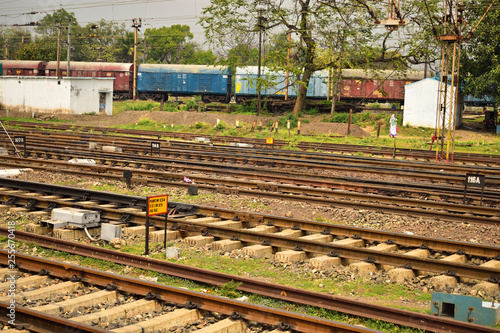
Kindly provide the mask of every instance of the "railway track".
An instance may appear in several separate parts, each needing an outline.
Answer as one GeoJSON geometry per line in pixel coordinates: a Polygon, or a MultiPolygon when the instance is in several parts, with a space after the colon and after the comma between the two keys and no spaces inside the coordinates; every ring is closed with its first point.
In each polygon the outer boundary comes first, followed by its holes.
{"type": "Polygon", "coordinates": [[[0,262],[6,266],[0,273],[5,281],[2,287],[12,290],[8,295],[0,298],[1,321],[9,322],[9,306],[15,304],[14,319],[15,325],[36,332],[65,332],[72,328],[81,332],[141,332],[145,331],[166,332],[173,328],[196,326],[198,332],[236,331],[241,332],[274,332],[286,330],[292,332],[376,332],[373,330],[262,306],[165,285],[157,283],[54,261],[19,253],[15,255],[15,259],[10,259],[8,251],[0,249],[0,262]],[[21,271],[9,268],[13,261],[20,270],[30,273],[20,275],[21,271]],[[24,285],[28,285],[30,289],[20,292],[16,291],[24,285]]]}
{"type": "Polygon", "coordinates": [[[134,157],[104,157],[99,160],[100,164],[92,166],[68,163],[60,160],[68,160],[76,155],[72,153],[59,152],[56,160],[36,158],[25,159],[14,157],[4,156],[0,165],[9,168],[33,168],[39,170],[45,169],[49,171],[55,168],[60,168],[78,173],[79,170],[93,171],[102,175],[123,173],[124,170],[131,170],[135,176],[176,181],[182,180],[181,171],[186,176],[196,180],[197,184],[214,184],[235,187],[269,189],[289,188],[288,192],[292,192],[292,186],[303,188],[314,196],[328,196],[329,192],[320,190],[321,188],[333,191],[345,191],[372,194],[379,194],[392,197],[401,197],[455,203],[466,203],[470,205],[483,205],[491,207],[498,207],[500,203],[500,191],[487,189],[482,191],[470,188],[465,198],[463,186],[449,185],[436,188],[436,184],[388,181],[372,179],[360,179],[344,176],[329,177],[309,176],[294,172],[278,172],[274,169],[243,166],[236,168],[222,164],[211,163],[211,165],[203,164],[186,160],[164,162],[160,159],[148,158],[141,161],[134,157]],[[221,178],[221,170],[225,171],[221,178]],[[131,166],[136,166],[132,171],[131,166]]]}
{"type": "MultiPolygon", "coordinates": [[[[379,185],[378,192],[388,192],[392,194],[403,193],[404,197],[381,195],[343,190],[350,185],[342,183],[337,183],[337,189],[321,189],[317,186],[334,187],[333,182],[329,183],[323,182],[317,183],[312,180],[288,179],[291,183],[303,185],[282,185],[283,178],[262,175],[254,176],[250,178],[264,178],[267,182],[251,180],[231,179],[217,177],[195,176],[197,186],[201,189],[221,193],[260,197],[277,198],[286,200],[303,201],[335,207],[364,209],[372,211],[389,213],[463,223],[477,223],[495,225],[500,224],[500,210],[496,207],[492,207],[497,201],[493,191],[487,191],[487,194],[480,197],[475,193],[468,197],[468,201],[474,200],[478,202],[483,202],[489,206],[479,206],[457,203],[463,200],[464,196],[449,192],[422,190],[395,188],[384,188],[379,185]],[[405,198],[415,193],[419,198],[405,198]],[[272,179],[275,183],[268,183],[272,179]]],[[[28,159],[19,160],[11,157],[12,163],[7,163],[8,157],[0,165],[15,167],[28,167],[34,169],[73,174],[77,174],[88,177],[97,177],[118,180],[122,180],[124,171],[132,169],[127,168],[77,165],[63,162],[53,162],[28,159]]],[[[134,169],[133,174],[143,177],[130,179],[133,184],[164,187],[188,187],[189,183],[182,182],[184,174],[174,173],[167,173],[160,171],[147,171],[134,169]]],[[[358,191],[361,185],[352,185],[358,191]]],[[[221,171],[214,169],[215,174],[221,171]]]]}
{"type": "MultiPolygon", "coordinates": [[[[431,161],[436,162],[436,155],[434,151],[385,147],[323,143],[300,142],[293,145],[293,147],[306,151],[317,151],[355,155],[362,154],[369,156],[379,156],[392,157],[400,159],[405,158],[411,160],[431,161]]],[[[188,133],[166,132],[139,130],[131,130],[92,126],[79,126],[60,124],[36,123],[13,121],[7,121],[6,123],[12,126],[35,129],[37,130],[41,128],[46,129],[62,131],[71,131],[86,132],[90,135],[99,132],[103,134],[109,135],[113,134],[121,136],[126,135],[146,137],[152,139],[171,138],[192,141],[203,135],[188,133]]],[[[477,167],[482,166],[498,166],[500,163],[500,156],[496,155],[463,153],[455,153],[453,157],[454,163],[436,163],[441,166],[449,166],[458,163],[463,163],[472,165],[477,167]]],[[[225,136],[221,137],[217,136],[207,136],[212,143],[226,145],[230,143],[239,143],[251,145],[256,148],[270,148],[265,139],[260,139],[225,136]]],[[[289,147],[292,143],[282,140],[274,140],[273,148],[280,148],[289,147]]]]}
{"type": "MultiPolygon", "coordinates": [[[[172,237],[186,233],[200,233],[213,238],[214,243],[225,240],[242,243],[242,251],[249,247],[257,245],[271,248],[271,252],[274,256],[281,249],[289,249],[286,251],[303,252],[307,261],[320,256],[339,259],[344,264],[355,261],[372,264],[378,269],[383,266],[390,266],[407,269],[416,272],[427,272],[433,275],[443,275],[461,281],[473,279],[498,285],[499,278],[497,274],[498,268],[486,269],[478,266],[487,262],[494,263],[500,259],[497,248],[493,247],[493,251],[487,255],[481,250],[466,248],[465,243],[442,246],[445,250],[436,250],[440,247],[431,247],[420,240],[414,239],[413,245],[406,245],[398,238],[397,243],[393,240],[396,236],[376,236],[372,235],[365,237],[365,230],[361,231],[357,229],[349,231],[340,232],[334,229],[326,229],[321,226],[312,227],[292,218],[292,224],[286,224],[282,221],[276,222],[280,218],[259,214],[252,214],[245,212],[234,213],[223,210],[214,211],[204,207],[196,207],[194,215],[189,220],[185,215],[193,214],[193,211],[185,211],[177,216],[167,219],[172,228],[167,230],[167,234],[172,237]],[[390,256],[379,256],[378,249],[376,253],[369,252],[375,246],[382,248],[384,244],[397,246],[393,250],[400,254],[416,250],[427,250],[430,254],[430,261],[434,263],[439,260],[451,257],[461,257],[479,267],[480,274],[471,274],[474,269],[452,266],[445,268],[431,265],[425,260],[410,263],[406,258],[399,258],[399,261],[390,256]],[[255,230],[247,230],[262,228],[263,225],[268,228],[266,232],[275,228],[277,233],[290,229],[301,232],[299,238],[311,236],[312,241],[299,242],[292,240],[266,235],[254,234],[255,230]],[[344,249],[342,245],[338,247],[317,243],[327,243],[332,239],[334,243],[346,239],[363,240],[366,251],[354,255],[350,249],[344,249]],[[225,229],[217,226],[234,222],[241,222],[243,229],[239,232],[234,231],[236,223],[225,229]],[[330,238],[325,241],[314,238],[321,234],[330,238]],[[479,257],[472,254],[475,250],[479,257]]],[[[347,176],[338,183],[325,180],[326,177],[316,175],[309,178],[320,178],[321,182],[315,182],[302,176],[298,173],[289,179],[290,183],[299,183],[296,188],[287,187],[285,177],[279,178],[276,171],[274,175],[254,175],[255,178],[266,178],[267,184],[260,185],[250,184],[244,185],[241,180],[228,182],[220,181],[215,187],[216,179],[203,174],[196,179],[196,185],[203,189],[225,193],[259,196],[277,197],[272,192],[282,192],[294,197],[293,200],[304,201],[313,201],[338,207],[344,207],[342,202],[327,202],[322,198],[329,195],[322,194],[314,184],[321,184],[330,191],[337,186],[342,189],[354,191],[360,188],[359,184],[354,181],[350,184],[347,176]],[[244,186],[256,188],[258,191],[244,190],[244,186]]],[[[183,149],[191,144],[178,143],[184,148],[180,151],[169,150],[159,152],[175,160],[179,159],[178,163],[169,164],[178,171],[193,170],[205,168],[208,173],[209,167],[200,163],[205,159],[214,167],[212,172],[216,173],[218,168],[224,168],[222,163],[215,165],[214,161],[231,162],[233,166],[227,166],[227,170],[234,169],[235,164],[239,162],[238,169],[243,165],[250,170],[245,173],[249,174],[258,172],[249,168],[251,163],[282,167],[281,163],[255,162],[245,163],[243,159],[236,159],[229,157],[237,151],[247,151],[246,149],[230,148],[232,153],[222,153],[218,150],[225,150],[225,147],[214,149],[215,157],[204,157],[197,152],[203,151],[207,145],[194,145],[195,151],[183,149]]],[[[166,166],[160,167],[162,161],[149,153],[148,148],[152,140],[138,139],[139,144],[133,147],[136,153],[142,152],[141,159],[122,160],[123,154],[103,154],[99,159],[105,165],[93,166],[94,170],[84,167],[78,166],[78,168],[87,168],[86,176],[93,177],[97,175],[110,177],[120,181],[124,169],[129,169],[133,165],[154,169],[164,170],[166,166]]],[[[158,172],[154,170],[144,170],[134,169],[134,174],[141,176],[132,180],[138,184],[166,186],[167,182],[174,182],[176,187],[189,185],[177,182],[181,176],[174,173],[166,175],[168,181],[162,184],[158,176],[158,172]]],[[[144,224],[143,213],[126,213],[117,211],[107,210],[101,211],[108,220],[114,223],[124,223],[138,225],[144,224]]],[[[41,208],[47,210],[53,207],[67,204],[57,200],[52,201],[38,200],[25,193],[18,197],[16,205],[33,209],[41,208]]],[[[429,186],[426,192],[426,198],[436,200],[440,199],[458,203],[460,201],[459,186],[448,185],[450,191],[448,198],[441,197],[438,193],[432,193],[429,186]],[[454,195],[452,192],[454,186],[457,191],[454,195]]],[[[390,188],[382,188],[382,184],[372,180],[364,180],[365,183],[371,183],[372,187],[365,187],[365,191],[376,191],[382,194],[384,190],[390,195],[396,195],[392,191],[404,192],[403,187],[398,189],[390,188]]],[[[64,160],[70,157],[80,156],[84,157],[85,152],[78,156],[76,145],[72,148],[53,152],[53,157],[64,160]]],[[[453,221],[460,222],[468,221],[470,215],[472,222],[479,212],[468,209],[459,212],[459,216],[453,221]]],[[[45,161],[31,158],[24,161],[28,163],[34,163],[58,165],[71,172],[68,165],[60,161],[45,161]]],[[[487,189],[485,198],[490,206],[495,206],[495,189],[487,189]],[[489,199],[488,191],[492,191],[489,199]]],[[[345,207],[377,210],[376,206],[381,204],[372,198],[374,205],[363,206],[355,203],[345,207]]],[[[312,158],[310,164],[295,164],[295,168],[307,169],[318,161],[312,158]]],[[[8,157],[4,163],[12,163],[12,166],[23,164],[23,159],[18,160],[8,157]]],[[[410,183],[406,191],[406,195],[419,196],[417,189],[412,189],[410,183]]],[[[189,206],[174,203],[170,210],[181,210],[189,206]]],[[[80,146],[88,145],[95,138],[82,138],[80,146]]],[[[163,220],[153,220],[152,224],[158,228],[162,228],[163,220]]],[[[37,153],[34,147],[31,151],[32,156],[43,156],[43,148],[37,153]]],[[[498,215],[496,210],[492,210],[490,216],[492,222],[498,215]]],[[[478,194],[476,193],[468,203],[477,203],[478,194]]],[[[250,177],[244,174],[246,170],[239,170],[241,178],[250,177]]],[[[86,206],[79,205],[89,209],[95,208],[95,202],[86,206]]],[[[413,215],[415,212],[404,206],[400,207],[413,215]]],[[[435,177],[436,182],[444,180],[441,173],[441,180],[438,173],[435,177]]],[[[456,177],[458,185],[463,179],[463,174],[456,177]]],[[[103,199],[94,199],[98,204],[107,201],[103,199]]],[[[82,201],[84,197],[92,202],[91,196],[81,196],[82,201]]],[[[12,198],[8,191],[2,195],[12,198]]],[[[215,246],[224,251],[220,243],[215,246]]],[[[142,209],[141,204],[137,204],[135,208],[142,209]]],[[[123,144],[132,147],[132,142],[123,144]]],[[[125,201],[117,206],[126,205],[125,201]]],[[[490,175],[492,180],[496,177],[490,175]]],[[[486,209],[495,207],[482,207],[486,209]]],[[[392,205],[387,200],[388,206],[392,205]]],[[[469,207],[473,205],[464,205],[469,207]]],[[[413,216],[421,216],[417,214],[413,216]]]]}
{"type": "MultiPolygon", "coordinates": [[[[358,156],[308,152],[296,152],[284,150],[260,149],[222,145],[213,145],[174,141],[160,141],[143,138],[101,135],[83,135],[43,132],[29,134],[27,150],[30,156],[55,155],[71,152],[105,156],[103,152],[89,149],[89,142],[103,146],[116,146],[121,150],[120,154],[151,155],[151,142],[155,141],[163,145],[153,156],[210,162],[227,162],[244,166],[252,165],[262,167],[278,167],[282,169],[296,168],[320,174],[335,171],[349,172],[353,174],[378,174],[383,177],[402,177],[417,181],[424,180],[437,183],[446,183],[463,185],[466,173],[480,173],[487,177],[487,186],[494,186],[500,184],[500,171],[499,167],[494,167],[414,162],[406,160],[399,160],[380,159],[358,156]],[[57,152],[56,147],[62,147],[57,152]]],[[[9,146],[9,139],[4,136],[3,141],[5,146],[9,146]]],[[[12,135],[23,135],[28,133],[14,131],[12,135]]]]}
{"type": "MultiPolygon", "coordinates": [[[[227,252],[237,249],[252,257],[273,256],[284,262],[310,261],[311,265],[323,269],[342,264],[351,266],[355,270],[366,272],[379,270],[406,269],[403,273],[398,270],[392,272],[411,278],[420,272],[425,272],[428,277],[444,276],[455,284],[461,281],[477,280],[494,285],[500,283],[500,248],[496,247],[400,234],[283,217],[170,202],[169,208],[174,214],[167,218],[168,229],[165,233],[165,217],[149,217],[152,227],[158,228],[160,237],[164,234],[169,241],[182,236],[186,244],[196,246],[211,244],[212,250],[227,252]],[[198,236],[185,237],[194,234],[198,236]]],[[[0,191],[4,202],[26,208],[50,211],[52,208],[70,206],[98,211],[103,220],[113,223],[130,225],[145,225],[145,216],[146,198],[134,197],[103,192],[12,180],[0,179],[0,186],[5,186],[0,191]],[[25,193],[36,190],[36,194],[25,193]]],[[[43,234],[51,231],[43,228],[43,234]]]]}
{"type": "MultiPolygon", "coordinates": [[[[319,307],[363,317],[376,319],[433,332],[477,333],[482,332],[500,332],[493,328],[460,322],[447,318],[418,313],[366,303],[347,298],[262,282],[257,280],[200,269],[159,260],[68,241],[17,231],[16,236],[16,241],[27,242],[34,242],[43,247],[135,267],[184,278],[212,285],[221,286],[229,282],[236,282],[237,290],[250,293],[254,293],[285,301],[319,307]]],[[[122,292],[126,290],[132,293],[144,296],[151,294],[157,299],[163,300],[164,290],[168,289],[170,296],[172,288],[177,293],[177,288],[164,287],[157,284],[120,277],[110,273],[97,272],[97,282],[93,278],[96,271],[63,263],[55,262],[17,253],[16,262],[20,269],[39,272],[43,269],[44,274],[61,279],[69,279],[95,284],[103,287],[111,284],[115,290],[122,292]],[[137,289],[136,282],[141,284],[137,289]],[[141,292],[137,293],[139,288],[141,292]]],[[[195,293],[194,298],[185,299],[191,293],[182,289],[181,299],[176,299],[175,303],[185,304],[189,302],[196,304],[200,302],[207,306],[201,298],[206,296],[195,293]]],[[[7,252],[0,249],[0,261],[4,266],[8,264],[7,252]]],[[[8,235],[10,231],[6,228],[0,228],[0,234],[8,235]]],[[[314,324],[312,332],[321,332],[320,327],[314,324]]],[[[230,313],[237,312],[240,308],[231,307],[230,313]]],[[[297,329],[298,323],[293,321],[292,331],[297,329]]],[[[272,324],[287,323],[281,316],[280,321],[272,324]]],[[[0,301],[0,312],[6,310],[0,301]]],[[[352,332],[367,332],[362,328],[357,327],[358,331],[352,332]]],[[[339,332],[351,332],[337,328],[339,332]]],[[[218,308],[218,312],[226,313],[218,308]]],[[[272,310],[271,315],[277,313],[272,310]]]]}

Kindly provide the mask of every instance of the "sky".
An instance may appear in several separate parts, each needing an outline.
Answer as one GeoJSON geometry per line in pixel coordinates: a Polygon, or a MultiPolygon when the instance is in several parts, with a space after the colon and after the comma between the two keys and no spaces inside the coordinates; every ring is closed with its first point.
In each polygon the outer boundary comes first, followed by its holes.
{"type": "Polygon", "coordinates": [[[210,4],[210,0],[92,0],[0,0],[0,25],[12,26],[14,24],[24,24],[37,21],[56,10],[62,8],[69,12],[73,12],[81,27],[90,22],[96,22],[103,19],[120,23],[125,23],[126,27],[133,31],[131,27],[133,18],[142,18],[142,33],[145,29],[178,24],[189,25],[194,36],[194,41],[202,44],[204,40],[204,29],[197,23],[201,15],[202,9],[210,4]],[[37,14],[29,14],[35,12],[37,14]]]}

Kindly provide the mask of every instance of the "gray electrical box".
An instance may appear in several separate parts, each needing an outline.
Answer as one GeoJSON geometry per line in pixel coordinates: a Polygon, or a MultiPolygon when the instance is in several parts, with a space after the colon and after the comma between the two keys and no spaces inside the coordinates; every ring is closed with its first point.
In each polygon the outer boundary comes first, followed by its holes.
{"type": "Polygon", "coordinates": [[[44,221],[44,224],[50,224],[54,229],[66,227],[76,227],[81,228],[88,227],[95,227],[99,226],[100,222],[100,216],[98,212],[87,210],[69,207],[64,207],[62,208],[56,208],[52,210],[51,216],[51,220],[47,221],[44,221]]]}
{"type": "Polygon", "coordinates": [[[122,229],[121,226],[108,223],[104,223],[102,224],[101,225],[101,239],[109,242],[110,241],[116,238],[121,238],[122,233],[122,229]]]}

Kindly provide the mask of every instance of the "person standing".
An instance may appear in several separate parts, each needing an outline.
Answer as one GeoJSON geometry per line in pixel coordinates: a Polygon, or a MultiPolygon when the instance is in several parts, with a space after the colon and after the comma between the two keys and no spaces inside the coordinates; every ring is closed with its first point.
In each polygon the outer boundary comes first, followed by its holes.
{"type": "Polygon", "coordinates": [[[389,136],[393,138],[397,135],[398,130],[397,123],[397,119],[393,113],[390,119],[390,127],[389,136]]]}

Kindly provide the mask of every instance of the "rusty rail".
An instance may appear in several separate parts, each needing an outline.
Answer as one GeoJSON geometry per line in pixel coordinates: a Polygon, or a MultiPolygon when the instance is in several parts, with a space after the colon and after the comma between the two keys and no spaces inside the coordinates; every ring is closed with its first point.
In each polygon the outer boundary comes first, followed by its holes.
{"type": "MultiPolygon", "coordinates": [[[[69,241],[60,240],[20,231],[15,231],[15,239],[19,241],[33,242],[43,247],[75,254],[154,271],[165,274],[208,284],[220,286],[231,281],[241,283],[237,288],[241,291],[258,294],[286,301],[314,306],[349,314],[393,323],[439,333],[451,332],[458,333],[500,333],[500,330],[488,327],[465,323],[442,317],[438,317],[425,314],[371,304],[343,297],[308,291],[291,287],[263,282],[253,279],[201,269],[121,252],[69,241]]],[[[8,235],[8,229],[0,227],[0,235],[8,235]]],[[[105,284],[115,281],[106,278],[105,284]]],[[[64,267],[69,264],[59,264],[64,267]]],[[[65,276],[70,276],[66,270],[65,276]]]]}

